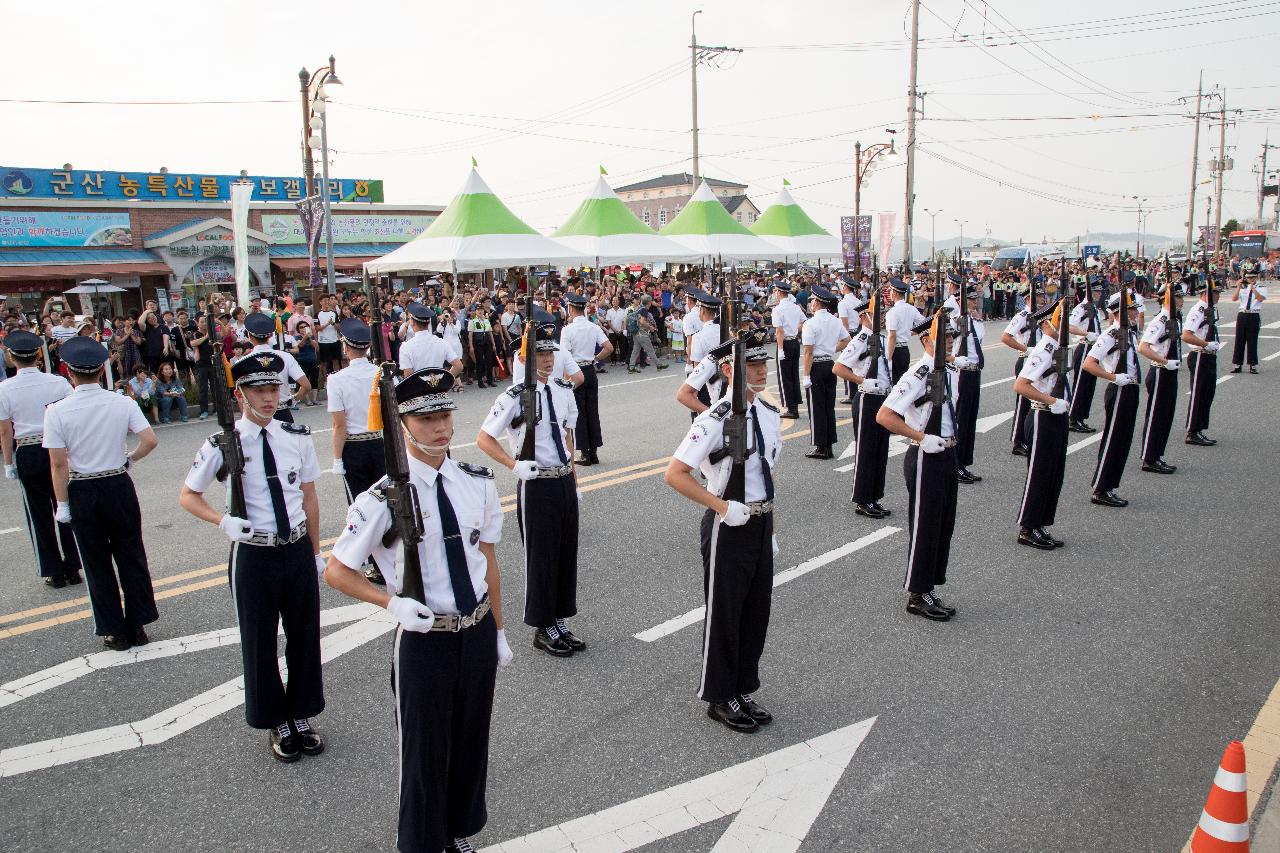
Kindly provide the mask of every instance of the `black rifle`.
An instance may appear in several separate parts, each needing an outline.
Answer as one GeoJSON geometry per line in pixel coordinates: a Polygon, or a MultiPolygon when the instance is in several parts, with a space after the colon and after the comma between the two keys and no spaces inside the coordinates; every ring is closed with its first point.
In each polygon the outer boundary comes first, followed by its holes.
{"type": "MultiPolygon", "coordinates": [[[[740,336],[735,335],[733,340],[732,359],[733,366],[730,395],[731,408],[723,428],[724,446],[710,455],[710,461],[715,465],[728,456],[732,461],[728,479],[721,497],[727,501],[745,502],[745,461],[748,455],[747,434],[747,417],[745,344],[740,336]]],[[[757,448],[757,452],[763,454],[764,448],[757,448]]]]}
{"type": "Polygon", "coordinates": [[[878,379],[878,368],[881,357],[881,333],[883,320],[882,313],[882,298],[879,280],[878,259],[873,255],[872,259],[873,267],[873,276],[870,296],[872,309],[872,325],[871,334],[868,345],[868,355],[870,362],[864,379],[878,379]]]}
{"type": "Polygon", "coordinates": [[[1168,358],[1180,361],[1181,355],[1182,315],[1176,304],[1175,285],[1173,278],[1172,269],[1166,252],[1164,267],[1165,271],[1168,318],[1168,325],[1166,332],[1171,338],[1168,358]]]}
{"type": "Polygon", "coordinates": [[[935,313],[931,331],[934,349],[933,358],[933,368],[928,380],[928,389],[926,394],[932,405],[930,417],[925,429],[925,433],[941,437],[942,427],[943,406],[945,401],[945,385],[947,381],[946,310],[940,306],[935,313]]]}
{"type": "Polygon", "coordinates": [[[426,604],[418,546],[425,534],[416,488],[411,481],[407,452],[395,395],[398,367],[386,351],[382,331],[381,310],[371,288],[367,272],[364,276],[365,290],[369,297],[371,344],[371,355],[380,372],[377,380],[378,416],[382,423],[384,458],[388,483],[385,487],[386,501],[392,516],[392,525],[383,538],[384,547],[389,547],[398,539],[403,547],[403,567],[401,595],[426,604]]]}
{"type": "Polygon", "coordinates": [[[967,286],[963,270],[963,266],[960,261],[960,251],[957,246],[955,254],[958,281],[958,296],[959,316],[958,321],[960,340],[958,351],[959,356],[967,357],[969,353],[968,343],[970,327],[970,319],[967,306],[967,286]]]}
{"type": "Polygon", "coordinates": [[[213,391],[214,410],[220,431],[213,439],[221,453],[223,461],[216,475],[218,481],[226,483],[228,513],[235,517],[245,519],[247,514],[243,483],[245,460],[240,438],[235,426],[235,414],[232,403],[232,394],[229,384],[229,368],[222,351],[222,347],[215,337],[215,313],[211,299],[206,312],[207,341],[205,345],[208,350],[206,365],[213,391]]]}
{"type": "MultiPolygon", "coordinates": [[[[520,394],[521,410],[519,417],[525,428],[521,446],[518,456],[518,461],[535,461],[535,438],[536,426],[540,420],[539,413],[537,386],[537,369],[536,334],[533,316],[533,298],[531,287],[526,293],[525,307],[526,321],[522,348],[525,372],[520,394]]],[[[533,273],[530,267],[530,282],[533,273]]]]}
{"type": "Polygon", "coordinates": [[[1120,338],[1118,346],[1119,357],[1116,370],[1117,374],[1121,372],[1129,373],[1130,327],[1128,308],[1129,291],[1122,272],[1117,270],[1119,302],[1119,324],[1120,338]]]}
{"type": "Polygon", "coordinates": [[[1068,366],[1067,355],[1070,343],[1070,316],[1072,309],[1072,286],[1069,281],[1064,258],[1061,262],[1059,289],[1059,318],[1057,348],[1054,353],[1054,366],[1056,373],[1054,396],[1059,399],[1065,399],[1068,366]]]}
{"type": "Polygon", "coordinates": [[[1027,346],[1028,350],[1035,346],[1037,330],[1033,321],[1029,318],[1037,311],[1036,296],[1036,288],[1035,275],[1029,276],[1029,287],[1027,308],[1028,318],[1027,322],[1028,330],[1028,335],[1027,346]]]}
{"type": "Polygon", "coordinates": [[[1207,306],[1206,316],[1209,326],[1209,337],[1205,340],[1212,341],[1219,341],[1219,336],[1216,318],[1216,309],[1214,303],[1214,280],[1213,275],[1210,271],[1207,258],[1202,261],[1204,272],[1207,306]]]}

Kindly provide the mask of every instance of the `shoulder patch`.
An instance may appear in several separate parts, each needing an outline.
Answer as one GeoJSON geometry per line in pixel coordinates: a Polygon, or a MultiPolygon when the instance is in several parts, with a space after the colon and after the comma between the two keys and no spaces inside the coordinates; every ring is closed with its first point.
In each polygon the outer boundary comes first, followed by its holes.
{"type": "Polygon", "coordinates": [[[560,377],[556,377],[553,382],[561,387],[569,389],[573,389],[573,383],[560,377]]]}
{"type": "Polygon", "coordinates": [[[462,462],[456,463],[460,469],[473,476],[488,479],[494,479],[494,472],[489,467],[462,462]]]}
{"type": "Polygon", "coordinates": [[[519,398],[522,391],[522,384],[517,384],[507,389],[505,393],[513,398],[519,398]]]}
{"type": "Polygon", "coordinates": [[[208,441],[210,445],[214,447],[218,447],[218,440],[221,433],[216,433],[209,436],[208,441]]]}
{"type": "Polygon", "coordinates": [[[385,502],[387,498],[387,488],[391,482],[389,477],[385,476],[369,488],[368,492],[378,500],[385,502]]]}
{"type": "Polygon", "coordinates": [[[1116,340],[1120,340],[1120,330],[1117,328],[1113,328],[1108,331],[1109,336],[1116,340]]]}
{"type": "Polygon", "coordinates": [[[757,397],[756,401],[765,408],[776,413],[779,412],[779,409],[766,400],[761,397],[757,397]]]}
{"type": "Polygon", "coordinates": [[[310,429],[306,425],[295,423],[281,422],[281,427],[284,431],[295,434],[304,435],[310,435],[310,429]]]}
{"type": "Polygon", "coordinates": [[[922,363],[915,372],[915,375],[920,378],[924,378],[928,376],[931,371],[930,366],[922,363]]]}
{"type": "Polygon", "coordinates": [[[723,400],[707,412],[710,416],[718,420],[724,419],[729,413],[733,403],[729,400],[723,400]]]}

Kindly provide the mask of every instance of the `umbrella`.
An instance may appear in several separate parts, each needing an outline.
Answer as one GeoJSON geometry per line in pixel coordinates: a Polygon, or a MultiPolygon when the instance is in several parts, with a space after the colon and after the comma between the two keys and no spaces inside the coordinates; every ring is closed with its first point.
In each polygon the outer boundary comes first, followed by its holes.
{"type": "Polygon", "coordinates": [[[93,294],[91,295],[125,292],[125,289],[114,285],[105,280],[99,279],[90,279],[81,282],[76,286],[64,291],[64,294],[93,294]]]}
{"type": "Polygon", "coordinates": [[[608,184],[601,174],[590,194],[579,206],[566,223],[552,235],[559,242],[596,259],[596,266],[633,261],[692,261],[701,258],[701,254],[656,233],[633,214],[608,184]]]}
{"type": "Polygon", "coordinates": [[[580,264],[589,258],[539,233],[512,213],[492,191],[473,168],[462,188],[438,218],[419,236],[389,253],[364,265],[365,271],[372,274],[427,271],[476,272],[491,269],[542,264],[580,264]]]}
{"type": "Polygon", "coordinates": [[[758,237],[735,220],[714,195],[704,180],[690,200],[677,216],[658,233],[705,257],[736,261],[779,259],[786,255],[783,251],[758,237]]]}
{"type": "Polygon", "coordinates": [[[788,258],[803,259],[838,258],[842,255],[841,240],[818,226],[796,202],[785,185],[777,198],[751,227],[750,231],[784,252],[788,258]]]}

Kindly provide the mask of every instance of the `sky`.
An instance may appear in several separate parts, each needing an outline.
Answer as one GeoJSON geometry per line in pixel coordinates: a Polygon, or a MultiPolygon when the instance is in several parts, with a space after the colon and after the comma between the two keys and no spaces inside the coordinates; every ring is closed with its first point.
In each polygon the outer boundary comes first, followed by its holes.
{"type": "MultiPolygon", "coordinates": [[[[750,197],[763,209],[789,178],[793,195],[819,223],[834,231],[853,206],[853,143],[905,142],[910,2],[871,3],[867,0],[580,2],[271,2],[227,0],[211,5],[164,2],[25,4],[4,0],[0,8],[8,33],[0,91],[1,166],[82,168],[280,175],[301,173],[299,67],[313,69],[334,53],[342,85],[328,113],[332,176],[384,179],[388,202],[445,204],[461,186],[474,156],[488,185],[520,216],[540,230],[559,226],[586,195],[603,164],[614,186],[691,168],[689,25],[695,9],[699,43],[743,48],[698,67],[701,173],[748,184],[750,197]],[[22,101],[233,102],[229,103],[14,103],[22,101]]],[[[1196,76],[1226,94],[1228,155],[1235,159],[1224,192],[1223,219],[1256,215],[1259,156],[1269,128],[1280,119],[1280,70],[1274,60],[1280,3],[1257,0],[1098,2],[928,0],[920,10],[919,91],[924,93],[916,173],[916,238],[990,237],[1034,241],[1138,229],[1137,199],[1145,199],[1148,233],[1181,237],[1187,216],[1196,76]]],[[[904,168],[884,168],[863,187],[863,213],[903,210],[904,168]]],[[[1200,170],[1218,147],[1218,127],[1204,126],[1200,170]]],[[[1195,220],[1204,223],[1206,186],[1199,187],[1195,220]]],[[[1274,151],[1267,170],[1280,169],[1280,151],[1274,151]]]]}

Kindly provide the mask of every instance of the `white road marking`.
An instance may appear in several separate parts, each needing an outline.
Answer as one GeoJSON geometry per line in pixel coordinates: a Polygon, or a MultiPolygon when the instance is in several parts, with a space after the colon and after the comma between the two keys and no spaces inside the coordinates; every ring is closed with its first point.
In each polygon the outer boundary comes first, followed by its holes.
{"type": "Polygon", "coordinates": [[[977,420],[975,426],[976,433],[980,434],[985,433],[1011,419],[1015,415],[1013,410],[1003,413],[982,417],[977,420]]]}
{"type": "MultiPolygon", "coordinates": [[[[136,647],[124,652],[102,651],[78,657],[4,684],[0,686],[0,709],[102,670],[238,644],[241,637],[237,626],[175,638],[154,641],[145,646],[136,647]]],[[[327,609],[320,612],[320,626],[325,627],[359,620],[378,612],[379,608],[369,604],[360,603],[327,609]]]]}
{"type": "Polygon", "coordinates": [[[599,383],[598,388],[602,390],[607,388],[653,381],[671,378],[678,375],[683,381],[684,375],[682,371],[670,372],[670,367],[668,370],[655,376],[639,379],[619,381],[608,383],[599,383]]]}
{"type": "Polygon", "coordinates": [[[689,781],[484,849],[495,853],[624,853],[731,815],[736,815],[712,849],[713,853],[793,853],[798,850],[876,719],[872,718],[689,781]]]}
{"type": "Polygon", "coordinates": [[[850,441],[848,445],[838,458],[842,460],[852,457],[856,452],[856,439],[850,441]]]}
{"type": "MultiPolygon", "coordinates": [[[[890,525],[878,529],[853,541],[811,559],[775,575],[773,582],[774,588],[805,575],[827,564],[844,557],[896,533],[902,529],[890,525]]],[[[634,635],[636,639],[646,642],[653,642],[703,620],[705,616],[705,605],[634,635]]]]}
{"type": "MultiPolygon", "coordinates": [[[[887,458],[892,458],[904,454],[909,444],[907,439],[898,435],[891,435],[889,448],[887,458]]],[[[833,472],[842,473],[852,471],[856,463],[849,463],[835,468],[833,472]]]]}
{"type": "MultiPolygon", "coordinates": [[[[244,700],[243,676],[239,676],[193,697],[156,713],[142,720],[0,750],[0,779],[11,776],[165,742],[241,705],[244,700]]],[[[322,661],[326,663],[391,631],[396,627],[396,620],[380,608],[374,613],[322,639],[322,661]]],[[[279,664],[284,671],[284,658],[279,658],[279,664]]]]}
{"type": "Polygon", "coordinates": [[[1096,433],[1086,438],[1069,445],[1066,452],[1069,454],[1098,442],[1102,439],[1103,433],[1101,430],[1096,433]]]}
{"type": "Polygon", "coordinates": [[[1280,319],[1266,324],[1261,326],[1262,329],[1275,329],[1280,328],[1280,319]]]}
{"type": "Polygon", "coordinates": [[[0,529],[0,535],[5,535],[21,531],[24,528],[18,527],[11,527],[13,528],[0,529]]]}
{"type": "Polygon", "coordinates": [[[1231,380],[1234,378],[1234,374],[1229,374],[1218,377],[1216,384],[1219,385],[1231,380]]]}
{"type": "Polygon", "coordinates": [[[1015,377],[1013,376],[1008,376],[1008,377],[988,382],[981,384],[980,388],[987,388],[1013,381],[1015,377]]]}
{"type": "MultiPolygon", "coordinates": [[[[1280,357],[1280,351],[1277,352],[1263,358],[1262,361],[1270,361],[1280,357]]],[[[2,532],[7,532],[6,530],[2,532]]]]}

